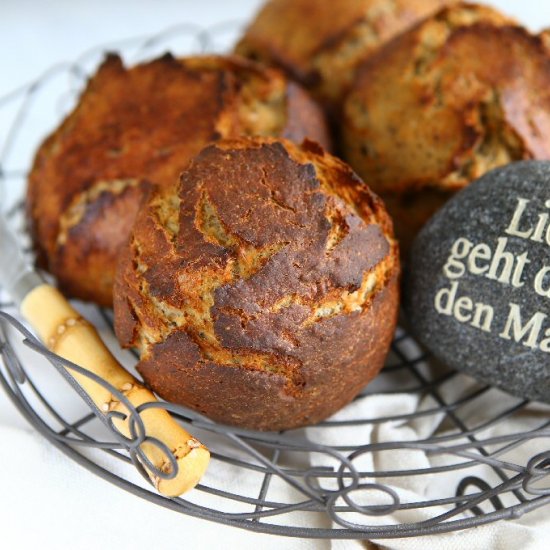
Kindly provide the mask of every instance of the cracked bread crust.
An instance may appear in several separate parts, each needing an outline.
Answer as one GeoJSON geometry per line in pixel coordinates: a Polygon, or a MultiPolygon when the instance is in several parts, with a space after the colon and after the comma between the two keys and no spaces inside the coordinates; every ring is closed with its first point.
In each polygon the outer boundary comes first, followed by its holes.
{"type": "Polygon", "coordinates": [[[176,59],[170,55],[127,69],[117,55],[109,55],[90,81],[76,108],[39,149],[30,175],[27,196],[28,219],[40,265],[55,275],[62,290],[68,295],[108,306],[112,304],[112,287],[118,250],[128,237],[140,201],[152,184],[167,190],[176,185],[180,174],[191,158],[210,142],[221,138],[254,135],[282,136],[300,142],[307,136],[330,148],[328,133],[322,112],[302,88],[286,79],[280,72],[263,68],[247,60],[231,57],[201,57],[176,59]]]}
{"type": "Polygon", "coordinates": [[[386,42],[429,15],[456,0],[270,0],[262,8],[237,45],[235,51],[244,56],[278,66],[330,104],[338,102],[352,83],[357,67],[386,42]]]}
{"type": "Polygon", "coordinates": [[[402,250],[408,250],[413,238],[428,218],[457,191],[492,169],[516,160],[550,158],[550,57],[541,37],[533,35],[491,8],[468,4],[460,4],[442,11],[386,46],[364,66],[346,102],[342,128],[345,158],[384,200],[394,220],[402,250]]]}
{"type": "Polygon", "coordinates": [[[257,138],[223,141],[205,148],[182,174],[178,196],[168,199],[152,192],[138,215],[129,245],[123,249],[115,284],[115,329],[122,346],[139,348],[141,359],[137,367],[146,382],[163,398],[195,409],[220,422],[263,430],[281,430],[317,423],[348,403],[382,368],[395,328],[398,305],[399,256],[390,219],[381,202],[348,166],[307,140],[300,147],[286,141],[257,138]]]}

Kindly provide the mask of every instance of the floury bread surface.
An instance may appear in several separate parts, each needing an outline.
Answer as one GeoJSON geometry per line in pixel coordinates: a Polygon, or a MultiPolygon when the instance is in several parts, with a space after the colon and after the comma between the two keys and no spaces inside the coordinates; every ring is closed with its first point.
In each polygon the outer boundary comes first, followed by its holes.
{"type": "Polygon", "coordinates": [[[203,150],[183,173],[178,194],[168,198],[153,193],[139,213],[130,243],[121,257],[115,287],[115,328],[122,346],[140,348],[141,359],[137,367],[147,383],[163,398],[194,408],[217,421],[264,430],[281,430],[316,423],[348,403],[382,368],[393,334],[397,317],[399,260],[391,222],[381,202],[348,166],[309,141],[298,147],[290,142],[256,138],[220,142],[203,150]]]}
{"type": "Polygon", "coordinates": [[[344,156],[353,167],[383,199],[394,221],[402,249],[407,250],[414,236],[430,216],[457,191],[493,168],[518,160],[550,158],[550,51],[543,37],[534,35],[491,8],[472,4],[458,4],[441,11],[387,45],[365,64],[347,99],[343,124],[344,156]]]}
{"type": "Polygon", "coordinates": [[[112,286],[119,247],[127,240],[139,203],[149,185],[156,185],[167,190],[176,185],[180,174],[192,157],[212,140],[243,135],[281,136],[300,142],[307,136],[329,147],[328,134],[321,111],[299,86],[289,81],[278,71],[263,68],[249,61],[232,57],[200,57],[176,59],[170,55],[127,69],[118,56],[110,55],[91,79],[76,108],[39,149],[30,175],[27,199],[29,221],[40,265],[56,276],[59,286],[65,294],[108,306],[112,304],[112,286]]]}
{"type": "Polygon", "coordinates": [[[424,18],[456,0],[268,0],[248,28],[236,48],[237,52],[248,57],[281,67],[327,103],[337,105],[353,81],[357,68],[382,45],[424,18]]]}

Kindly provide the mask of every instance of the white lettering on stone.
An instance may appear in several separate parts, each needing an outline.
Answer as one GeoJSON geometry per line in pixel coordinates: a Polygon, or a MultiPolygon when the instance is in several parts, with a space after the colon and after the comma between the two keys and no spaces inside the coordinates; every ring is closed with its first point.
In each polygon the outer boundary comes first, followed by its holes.
{"type": "Polygon", "coordinates": [[[469,297],[465,296],[456,300],[454,310],[454,315],[456,319],[460,322],[464,323],[468,322],[472,319],[473,301],[469,297]]]}
{"type": "Polygon", "coordinates": [[[457,292],[458,288],[458,282],[453,282],[450,289],[445,288],[440,290],[437,294],[435,298],[435,307],[438,312],[439,313],[450,317],[453,313],[453,307],[457,292]]]}
{"type": "Polygon", "coordinates": [[[511,302],[509,305],[510,308],[508,318],[504,329],[500,337],[507,340],[513,340],[518,343],[522,342],[524,346],[534,349],[537,347],[543,323],[548,316],[538,311],[525,325],[522,325],[521,310],[520,306],[511,302]]]}
{"type": "MultiPolygon", "coordinates": [[[[535,242],[543,243],[546,240],[546,244],[550,245],[550,223],[549,225],[550,215],[547,213],[540,213],[538,216],[538,221],[535,227],[531,227],[525,228],[522,222],[522,218],[528,205],[530,200],[522,198],[517,198],[518,203],[510,224],[505,231],[506,234],[524,239],[529,239],[535,242]],[[523,229],[519,228],[523,225],[523,229]]],[[[545,208],[550,208],[550,199],[545,202],[545,208]]]]}
{"type": "Polygon", "coordinates": [[[508,242],[507,238],[503,237],[498,239],[498,245],[493,257],[489,271],[486,276],[490,279],[505,284],[509,284],[511,279],[512,274],[515,261],[514,255],[510,252],[505,250],[508,242]],[[500,275],[497,274],[502,267],[500,275]]]}
{"type": "MultiPolygon", "coordinates": [[[[539,220],[536,227],[534,232],[531,238],[532,241],[536,242],[543,243],[544,231],[548,223],[549,217],[548,212],[543,214],[539,214],[539,220]]],[[[546,204],[548,205],[548,200],[546,204]]]]}
{"type": "Polygon", "coordinates": [[[531,263],[527,252],[516,257],[513,253],[507,250],[508,240],[505,236],[497,239],[497,246],[494,254],[487,243],[481,243],[475,246],[472,242],[464,238],[458,238],[451,247],[451,252],[443,269],[444,275],[451,280],[455,280],[464,276],[467,271],[474,275],[482,275],[489,279],[497,281],[502,284],[511,285],[516,288],[521,288],[526,283],[522,280],[527,263],[531,263]]]}
{"type": "Polygon", "coordinates": [[[468,268],[471,273],[476,275],[480,275],[485,273],[489,268],[489,263],[483,266],[479,266],[477,262],[479,260],[485,260],[489,261],[492,256],[492,252],[490,247],[486,243],[481,243],[474,247],[469,256],[468,261],[468,268]]]}
{"type": "Polygon", "coordinates": [[[460,238],[456,240],[451,249],[451,253],[443,269],[445,276],[450,279],[456,279],[462,277],[465,273],[465,265],[461,260],[465,259],[468,256],[473,245],[470,241],[464,238],[460,238]]]}
{"type": "Polygon", "coordinates": [[[459,286],[458,282],[454,280],[449,288],[440,289],[436,294],[434,303],[436,311],[441,314],[449,317],[453,317],[461,323],[469,323],[471,320],[471,326],[490,333],[494,315],[494,309],[489,305],[481,303],[476,303],[468,296],[457,297],[459,286]]]}
{"type": "Polygon", "coordinates": [[[543,267],[538,273],[535,279],[534,286],[535,291],[541,296],[548,298],[550,298],[550,280],[546,284],[546,288],[544,287],[546,279],[550,279],[549,274],[550,276],[550,267],[543,267]]]}
{"type": "Polygon", "coordinates": [[[518,198],[518,204],[515,211],[512,219],[509,226],[505,231],[506,234],[513,236],[519,237],[524,239],[528,239],[533,232],[532,228],[527,229],[521,232],[519,228],[521,219],[526,209],[527,204],[531,201],[522,198],[518,198]]]}
{"type": "Polygon", "coordinates": [[[516,288],[523,287],[525,283],[522,280],[522,278],[525,267],[530,261],[528,258],[528,252],[527,252],[517,257],[517,261],[513,276],[511,282],[512,286],[516,288]]]}
{"type": "Polygon", "coordinates": [[[480,303],[476,303],[476,307],[473,321],[472,326],[486,332],[491,332],[491,329],[494,316],[494,310],[491,306],[484,304],[480,303]]]}
{"type": "Polygon", "coordinates": [[[540,347],[541,351],[548,353],[550,353],[550,329],[545,330],[545,339],[541,341],[540,347]]]}

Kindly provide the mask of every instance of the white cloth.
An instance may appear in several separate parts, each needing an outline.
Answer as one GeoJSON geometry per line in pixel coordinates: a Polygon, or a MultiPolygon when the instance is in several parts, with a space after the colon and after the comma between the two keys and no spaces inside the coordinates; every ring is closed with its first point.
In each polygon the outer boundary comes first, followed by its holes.
{"type": "MultiPolygon", "coordinates": [[[[542,508],[514,521],[502,521],[465,531],[413,538],[373,541],[383,547],[398,550],[416,549],[420,550],[455,549],[482,550],[493,549],[504,550],[520,548],[532,550],[547,549],[550,535],[550,520],[547,508],[542,508]]],[[[339,445],[356,444],[364,438],[372,443],[385,442],[413,441],[429,437],[435,428],[444,426],[445,415],[435,415],[412,421],[385,423],[373,427],[370,433],[359,432],[355,427],[334,429],[332,435],[326,430],[312,429],[325,444],[339,445]]],[[[488,466],[476,467],[473,472],[466,470],[459,471],[453,484],[453,477],[436,475],[392,478],[388,485],[397,491],[403,502],[416,502],[444,496],[452,496],[448,486],[456,487],[459,480],[468,475],[474,475],[484,479],[491,479],[494,475],[488,466]]],[[[408,394],[398,394],[390,396],[375,396],[355,402],[339,413],[333,418],[341,420],[406,414],[436,406],[431,398],[417,399],[408,394]]],[[[428,456],[421,452],[394,451],[379,454],[377,459],[373,460],[371,455],[366,455],[363,461],[355,462],[356,467],[361,466],[366,470],[389,471],[428,468],[463,461],[449,456],[428,456]]],[[[536,405],[510,420],[482,432],[482,439],[526,431],[549,415],[549,408],[536,405]]],[[[460,418],[469,426],[477,426],[495,416],[505,402],[510,406],[509,396],[503,400],[503,394],[496,390],[491,390],[465,414],[460,414],[460,418]]],[[[364,517],[358,521],[368,521],[370,525],[421,521],[429,519],[450,509],[441,507],[432,509],[397,512],[390,517],[364,517]]],[[[532,455],[548,451],[548,439],[539,439],[518,448],[506,455],[506,459],[516,464],[525,464],[532,455]]],[[[473,382],[464,376],[459,380],[466,385],[458,389],[454,379],[447,389],[446,398],[451,401],[453,396],[461,395],[473,382]]],[[[386,504],[390,501],[373,492],[367,492],[362,499],[354,499],[361,505],[386,504]]],[[[352,547],[341,543],[334,543],[333,548],[343,548],[352,547]]],[[[440,437],[451,432],[444,429],[437,432],[440,437]]],[[[383,479],[374,479],[382,483],[388,483],[383,479]]],[[[509,502],[518,503],[513,497],[509,502]]],[[[491,507],[481,506],[489,511],[491,507]]]]}
{"type": "MultiPolygon", "coordinates": [[[[306,541],[251,533],[180,515],[137,498],[96,477],[67,458],[33,431],[0,391],[0,548],[56,550],[68,548],[83,550],[101,548],[123,550],[201,548],[250,548],[343,549],[361,548],[364,543],[349,541],[306,541]]],[[[208,24],[224,21],[248,19],[261,0],[156,0],[95,0],[52,0],[45,2],[19,0],[0,2],[0,66],[2,70],[0,97],[37,76],[54,63],[71,60],[91,47],[136,35],[150,35],[181,22],[208,24]]],[[[400,549],[530,549],[547,548],[550,531],[547,509],[541,509],[513,522],[501,522],[464,532],[413,539],[377,541],[384,547],[400,549]]],[[[364,429],[350,428],[331,434],[324,430],[324,442],[369,442],[412,439],[428,433],[441,418],[427,418],[423,421],[396,423],[364,429]]],[[[364,399],[340,412],[339,418],[393,414],[433,405],[405,394],[364,399]]],[[[550,3],[537,0],[494,0],[493,3],[535,28],[550,26],[550,3]]],[[[440,489],[427,478],[403,478],[392,485],[407,500],[434,497],[440,489]]],[[[53,111],[31,113],[32,131],[25,135],[26,150],[16,154],[17,163],[28,163],[41,131],[51,128],[53,111]]],[[[428,466],[428,458],[417,453],[387,453],[375,460],[377,470],[428,466]]],[[[210,473],[221,488],[246,490],[250,481],[233,469],[220,468],[210,473]]],[[[499,405],[499,393],[495,392],[482,410],[470,410],[468,422],[477,422],[499,405]]],[[[3,129],[11,122],[0,113],[0,148],[4,143],[3,129]]],[[[532,425],[527,414],[506,429],[532,425]]],[[[421,519],[422,514],[415,512],[393,519],[411,521],[421,519]]],[[[8,204],[22,191],[14,187],[6,190],[8,204]]],[[[531,446],[516,452],[530,455],[537,451],[531,446]]],[[[497,427],[482,434],[487,438],[502,428],[497,427]]],[[[282,490],[281,499],[285,499],[284,488],[274,483],[274,489],[282,490]]],[[[320,521],[318,527],[329,527],[328,521],[320,521]]],[[[310,429],[309,437],[318,437],[314,429],[310,429]]],[[[441,458],[432,457],[431,461],[441,464],[441,458]]],[[[509,460],[522,460],[516,453],[509,460]]],[[[543,440],[535,444],[544,450],[543,440]]]]}

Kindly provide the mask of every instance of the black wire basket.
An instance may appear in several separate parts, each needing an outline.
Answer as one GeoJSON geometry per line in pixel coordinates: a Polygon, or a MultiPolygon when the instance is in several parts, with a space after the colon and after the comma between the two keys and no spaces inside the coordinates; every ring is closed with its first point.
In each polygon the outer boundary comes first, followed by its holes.
{"type": "MultiPolygon", "coordinates": [[[[465,529],[499,520],[516,518],[550,502],[548,479],[550,472],[550,407],[519,400],[444,367],[429,358],[406,332],[398,328],[385,369],[354,402],[334,417],[314,427],[280,433],[257,432],[218,424],[184,407],[163,402],[135,408],[126,403],[134,428],[133,438],[123,437],[110,418],[83,395],[70,373],[80,369],[48,351],[23,325],[13,305],[0,295],[0,383],[19,411],[39,432],[72,459],[99,476],[150,502],[191,516],[258,532],[308,538],[377,539],[419,536],[465,529]],[[142,444],[149,441],[139,414],[152,405],[165,408],[211,449],[213,461],[200,485],[183,498],[166,498],[155,492],[143,468],[142,444]]],[[[19,236],[22,248],[28,251],[28,238],[23,229],[25,179],[36,145],[72,107],[87,78],[106,51],[119,50],[130,63],[150,58],[169,50],[177,54],[223,51],[240,30],[236,22],[205,29],[192,25],[181,25],[151,37],[143,37],[95,48],[71,63],[56,65],[35,80],[0,99],[0,186],[3,212],[19,236]]],[[[83,314],[92,319],[115,354],[130,370],[136,361],[132,353],[120,351],[113,336],[111,312],[76,303],[83,314]]],[[[95,380],[115,392],[106,381],[95,380]]]]}

